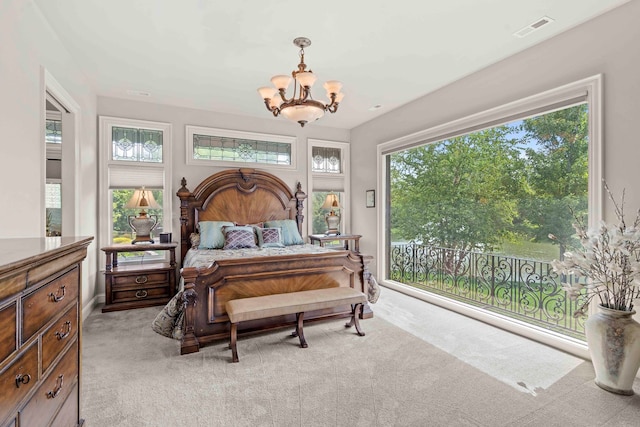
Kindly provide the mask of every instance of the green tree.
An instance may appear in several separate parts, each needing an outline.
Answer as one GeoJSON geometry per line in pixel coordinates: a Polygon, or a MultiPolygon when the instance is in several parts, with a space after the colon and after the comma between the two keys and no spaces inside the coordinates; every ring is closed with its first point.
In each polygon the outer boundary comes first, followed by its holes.
{"type": "Polygon", "coordinates": [[[517,141],[509,137],[512,129],[506,126],[501,126],[396,153],[391,156],[390,174],[391,190],[391,219],[392,239],[414,239],[429,244],[459,251],[480,250],[490,250],[504,239],[511,237],[512,223],[517,214],[517,200],[525,186],[524,162],[517,147],[517,141]]]}
{"type": "Polygon", "coordinates": [[[525,120],[522,122],[523,142],[528,146],[526,150],[528,183],[532,191],[520,203],[520,222],[527,230],[534,241],[549,242],[549,233],[559,238],[555,242],[560,244],[560,258],[565,251],[564,244],[570,241],[575,232],[572,225],[574,221],[573,215],[584,216],[587,211],[588,185],[588,116],[587,103],[568,108],[525,120]]]}

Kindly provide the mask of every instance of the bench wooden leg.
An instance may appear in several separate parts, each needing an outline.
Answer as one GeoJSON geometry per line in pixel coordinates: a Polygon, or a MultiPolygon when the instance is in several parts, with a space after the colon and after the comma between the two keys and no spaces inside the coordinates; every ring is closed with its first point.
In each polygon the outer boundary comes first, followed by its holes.
{"type": "Polygon", "coordinates": [[[303,312],[299,313],[296,313],[296,331],[293,333],[299,337],[300,343],[301,348],[305,348],[309,347],[304,336],[303,331],[303,319],[304,313],[303,312]]]}
{"type": "Polygon", "coordinates": [[[365,333],[361,329],[359,322],[359,317],[362,313],[364,307],[362,303],[360,303],[353,305],[352,303],[352,316],[350,322],[345,325],[345,327],[349,328],[355,325],[358,336],[365,336],[365,333]]]}
{"type": "Polygon", "coordinates": [[[239,362],[237,350],[237,323],[231,323],[230,341],[230,345],[229,346],[232,351],[232,362],[234,363],[239,362]]]}

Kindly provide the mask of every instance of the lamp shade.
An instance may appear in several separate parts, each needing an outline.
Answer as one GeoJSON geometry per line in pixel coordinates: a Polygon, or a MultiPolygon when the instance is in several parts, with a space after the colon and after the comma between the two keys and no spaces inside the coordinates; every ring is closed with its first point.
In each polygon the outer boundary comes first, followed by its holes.
{"type": "Polygon", "coordinates": [[[159,209],[161,208],[157,202],[156,202],[151,190],[148,190],[143,187],[142,188],[135,190],[133,195],[125,205],[124,208],[131,209],[159,209]]]}
{"type": "Polygon", "coordinates": [[[290,84],[292,80],[292,77],[285,75],[277,75],[271,78],[271,82],[278,90],[282,89],[286,90],[290,84]]]}
{"type": "Polygon", "coordinates": [[[320,207],[323,209],[329,210],[340,209],[339,201],[338,196],[334,193],[329,193],[326,198],[324,204],[320,207]]]}
{"type": "Polygon", "coordinates": [[[314,73],[310,72],[300,72],[296,74],[296,79],[298,83],[299,84],[304,87],[309,87],[313,86],[313,85],[317,79],[317,77],[314,73]]]}
{"type": "Polygon", "coordinates": [[[335,80],[331,80],[326,82],[325,82],[323,86],[327,92],[328,93],[332,93],[339,94],[342,87],[342,83],[339,81],[335,80]]]}
{"type": "Polygon", "coordinates": [[[276,93],[277,89],[273,87],[262,87],[258,89],[258,91],[262,99],[272,99],[276,93]]]}

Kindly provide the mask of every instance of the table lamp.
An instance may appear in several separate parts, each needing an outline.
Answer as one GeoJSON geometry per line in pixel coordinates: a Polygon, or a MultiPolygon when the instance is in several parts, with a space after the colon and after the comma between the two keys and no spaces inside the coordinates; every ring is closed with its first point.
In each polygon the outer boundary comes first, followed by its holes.
{"type": "Polygon", "coordinates": [[[151,231],[157,226],[158,220],[157,215],[148,215],[145,209],[159,209],[161,208],[155,200],[151,191],[147,190],[143,187],[135,190],[133,195],[125,205],[124,207],[128,209],[142,209],[137,217],[132,215],[128,216],[128,221],[135,234],[135,238],[131,243],[133,244],[145,242],[146,243],[155,243],[151,238],[151,231]]]}
{"type": "Polygon", "coordinates": [[[325,215],[325,219],[327,226],[327,230],[326,235],[340,235],[340,222],[341,218],[339,214],[335,212],[341,208],[338,197],[335,193],[331,192],[327,196],[324,203],[321,208],[330,211],[325,215]]]}

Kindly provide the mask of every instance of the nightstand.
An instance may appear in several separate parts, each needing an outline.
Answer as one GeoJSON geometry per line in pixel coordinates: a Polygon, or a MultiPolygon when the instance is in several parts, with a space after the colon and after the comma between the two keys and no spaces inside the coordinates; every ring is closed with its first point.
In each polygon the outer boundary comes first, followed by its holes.
{"type": "Polygon", "coordinates": [[[165,304],[174,296],[176,287],[176,264],[175,249],[178,243],[157,243],[159,244],[115,245],[100,248],[106,255],[105,282],[105,296],[106,300],[102,312],[131,309],[165,304]],[[170,251],[170,261],[118,265],[118,252],[128,252],[151,251],[170,251]]]}
{"type": "Polygon", "coordinates": [[[359,235],[343,234],[337,235],[313,234],[309,236],[310,241],[313,245],[316,242],[318,242],[320,246],[324,247],[326,243],[331,242],[337,241],[344,242],[344,249],[347,250],[349,249],[349,241],[353,241],[353,252],[359,252],[359,239],[363,236],[359,235]]]}

